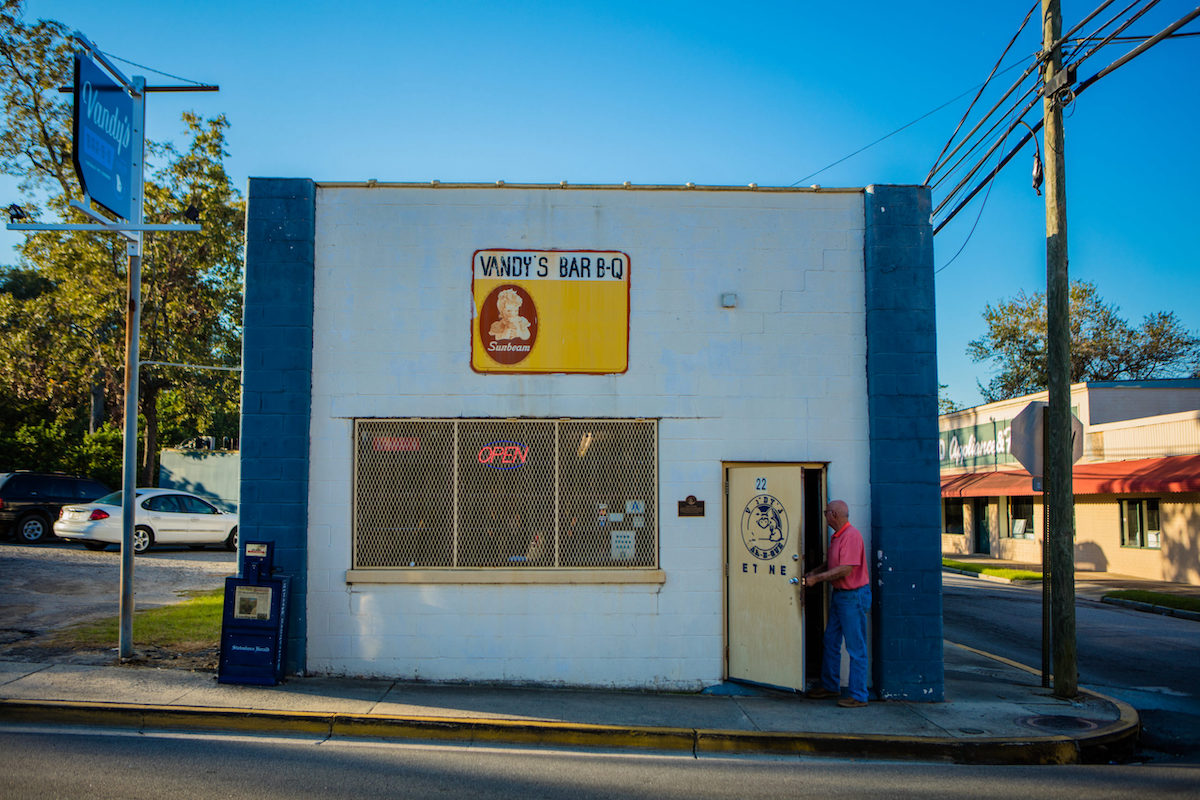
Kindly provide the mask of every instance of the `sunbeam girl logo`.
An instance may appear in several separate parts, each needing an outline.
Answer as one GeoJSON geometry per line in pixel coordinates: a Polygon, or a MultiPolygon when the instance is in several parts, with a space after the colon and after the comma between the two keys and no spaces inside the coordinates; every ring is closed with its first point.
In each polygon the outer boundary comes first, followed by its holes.
{"type": "Polygon", "coordinates": [[[529,355],[536,342],[538,331],[538,321],[537,310],[533,299],[525,289],[515,284],[507,284],[494,288],[484,302],[479,314],[479,333],[490,357],[499,363],[509,365],[521,362],[529,355]]]}
{"type": "Polygon", "coordinates": [[[754,496],[747,504],[741,517],[741,534],[747,550],[756,558],[763,560],[771,560],[780,554],[786,545],[789,531],[786,509],[778,499],[766,493],[754,496]]]}

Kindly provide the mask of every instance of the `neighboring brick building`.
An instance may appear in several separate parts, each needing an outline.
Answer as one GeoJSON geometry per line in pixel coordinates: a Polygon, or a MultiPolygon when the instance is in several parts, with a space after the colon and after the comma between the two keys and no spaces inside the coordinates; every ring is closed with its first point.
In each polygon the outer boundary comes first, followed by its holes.
{"type": "Polygon", "coordinates": [[[940,565],[931,534],[937,525],[935,334],[928,190],[918,187],[819,190],[732,188],[336,184],[253,178],[248,195],[241,511],[243,540],[270,539],[295,591],[288,660],[290,670],[450,681],[471,680],[697,689],[728,677],[789,687],[804,684],[786,665],[808,659],[820,629],[819,596],[803,622],[789,577],[822,558],[824,502],[843,497],[868,541],[874,585],[874,688],[885,698],[942,699],[940,565]]]}
{"type": "MultiPolygon", "coordinates": [[[[1157,580],[1200,584],[1200,379],[1076,383],[1071,388],[1072,409],[1084,427],[1082,456],[1073,469],[1076,529],[1075,562],[1078,567],[1157,580]]],[[[981,553],[1019,562],[1040,564],[1046,519],[1041,492],[1034,490],[1030,473],[1022,469],[1010,452],[1010,423],[1030,402],[1046,402],[1046,392],[941,415],[939,422],[943,506],[942,549],[947,555],[981,553]]]]}

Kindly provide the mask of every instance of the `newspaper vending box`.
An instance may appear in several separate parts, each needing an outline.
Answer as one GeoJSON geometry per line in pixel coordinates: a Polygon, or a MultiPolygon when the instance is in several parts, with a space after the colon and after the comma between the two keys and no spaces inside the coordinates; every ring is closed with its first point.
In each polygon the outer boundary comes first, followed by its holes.
{"type": "Polygon", "coordinates": [[[276,685],[282,680],[288,603],[288,578],[273,578],[273,542],[245,542],[242,549],[238,576],[226,578],[221,645],[218,669],[218,682],[231,684],[276,685]]]}

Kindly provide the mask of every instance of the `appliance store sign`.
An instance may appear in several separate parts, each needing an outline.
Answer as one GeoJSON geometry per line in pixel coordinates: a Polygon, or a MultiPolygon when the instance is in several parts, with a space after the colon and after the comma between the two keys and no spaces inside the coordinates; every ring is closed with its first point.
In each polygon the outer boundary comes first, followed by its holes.
{"type": "Polygon", "coordinates": [[[1017,463],[1010,451],[1011,435],[1009,420],[1000,420],[993,422],[941,432],[939,436],[939,460],[941,468],[958,467],[974,467],[1017,463]]]}

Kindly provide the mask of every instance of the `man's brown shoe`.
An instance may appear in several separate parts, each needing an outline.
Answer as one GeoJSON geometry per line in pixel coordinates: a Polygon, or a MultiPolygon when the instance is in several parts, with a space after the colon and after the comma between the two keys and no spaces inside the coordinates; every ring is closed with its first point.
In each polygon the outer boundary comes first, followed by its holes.
{"type": "Polygon", "coordinates": [[[809,699],[828,699],[838,697],[840,696],[838,692],[831,691],[822,686],[819,686],[806,692],[805,696],[809,699]]]}
{"type": "Polygon", "coordinates": [[[865,707],[869,704],[865,701],[858,700],[850,697],[844,697],[839,700],[837,704],[839,707],[846,708],[860,708],[865,707]]]}

